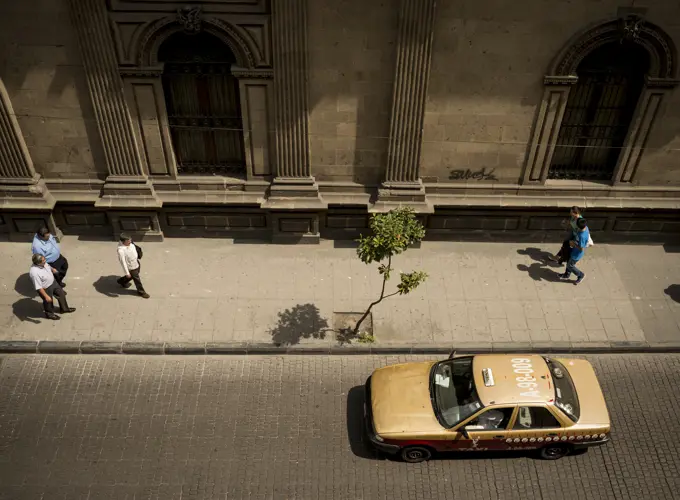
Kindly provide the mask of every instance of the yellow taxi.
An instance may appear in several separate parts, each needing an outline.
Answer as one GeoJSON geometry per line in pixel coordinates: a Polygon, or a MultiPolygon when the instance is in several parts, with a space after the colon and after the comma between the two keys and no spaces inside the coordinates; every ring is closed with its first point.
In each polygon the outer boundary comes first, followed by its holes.
{"type": "Polygon", "coordinates": [[[413,463],[428,460],[434,452],[465,451],[536,450],[543,459],[556,460],[575,450],[602,445],[610,440],[610,419],[603,394],[592,366],[587,360],[545,357],[537,355],[489,355],[452,355],[448,360],[399,364],[376,369],[366,382],[365,420],[368,437],[375,448],[413,463]]]}

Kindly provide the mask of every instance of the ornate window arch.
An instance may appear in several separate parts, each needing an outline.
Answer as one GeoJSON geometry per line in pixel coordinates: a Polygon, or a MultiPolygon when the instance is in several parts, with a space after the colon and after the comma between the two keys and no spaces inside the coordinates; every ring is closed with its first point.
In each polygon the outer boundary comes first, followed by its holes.
{"type": "MultiPolygon", "coordinates": [[[[607,177],[613,183],[632,182],[654,120],[666,94],[676,86],[677,56],[672,40],[662,29],[636,16],[629,16],[595,24],[574,35],[556,56],[544,78],[544,95],[538,111],[530,143],[523,179],[523,183],[544,183],[549,177],[561,177],[550,173],[557,150],[558,156],[564,154],[558,148],[564,140],[566,132],[561,130],[563,125],[570,126],[570,118],[567,111],[570,104],[570,96],[579,84],[579,70],[591,63],[593,58],[617,44],[621,50],[630,49],[637,57],[646,59],[646,73],[630,115],[625,117],[629,123],[624,138],[617,143],[618,138],[607,145],[621,150],[615,158],[607,177]]],[[[575,146],[589,146],[587,140],[575,146]]]]}
{"type": "MultiPolygon", "coordinates": [[[[146,172],[155,178],[164,176],[176,179],[179,174],[210,174],[256,181],[268,179],[272,172],[270,155],[272,140],[269,124],[273,73],[264,60],[262,51],[242,28],[215,16],[204,17],[200,8],[179,10],[175,16],[166,16],[147,22],[136,31],[130,42],[126,65],[119,68],[125,85],[126,97],[132,116],[146,172]],[[222,90],[218,91],[213,87],[206,100],[205,92],[212,84],[203,85],[202,97],[195,96],[194,101],[200,100],[203,108],[207,102],[216,103],[217,114],[230,123],[214,122],[214,113],[203,111],[196,116],[197,123],[187,122],[188,116],[178,116],[178,107],[173,108],[172,84],[169,80],[169,73],[188,61],[169,61],[167,48],[172,40],[182,38],[190,39],[211,38],[224,54],[228,54],[224,61],[211,61],[222,64],[222,90]],[[189,125],[201,128],[199,122],[206,126],[206,132],[223,136],[218,142],[206,140],[200,149],[194,140],[193,153],[184,146],[177,147],[180,134],[186,139],[189,135],[178,132],[178,127],[189,125]],[[208,161],[201,167],[192,159],[193,167],[188,169],[186,159],[191,156],[200,157],[197,151],[201,149],[218,153],[204,155],[206,159],[217,158],[217,164],[211,168],[208,161]],[[225,141],[231,143],[230,152],[223,148],[225,141]],[[220,101],[223,97],[230,101],[230,106],[220,101]],[[234,119],[241,124],[234,125],[234,119]]],[[[210,66],[210,61],[202,61],[210,66]]],[[[216,55],[207,54],[208,58],[216,55]]]]}

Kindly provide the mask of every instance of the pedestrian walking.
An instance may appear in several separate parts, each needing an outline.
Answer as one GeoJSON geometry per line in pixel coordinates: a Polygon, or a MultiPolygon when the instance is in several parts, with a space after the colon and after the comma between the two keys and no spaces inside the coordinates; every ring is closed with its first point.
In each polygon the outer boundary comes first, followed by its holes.
{"type": "Polygon", "coordinates": [[[55,278],[60,287],[65,287],[64,279],[68,269],[68,261],[61,253],[60,247],[54,236],[50,232],[48,228],[43,226],[39,228],[33,239],[32,246],[32,253],[44,256],[50,267],[56,270],[55,278]]]}
{"type": "Polygon", "coordinates": [[[566,280],[570,277],[572,272],[576,275],[577,279],[574,283],[576,286],[582,282],[586,275],[576,267],[576,263],[580,261],[583,257],[586,249],[591,243],[592,245],[589,230],[587,227],[587,222],[585,218],[579,218],[577,221],[577,227],[578,231],[575,238],[569,242],[571,249],[570,259],[568,260],[565,273],[559,275],[560,279],[566,280]]]}
{"type": "Polygon", "coordinates": [[[570,241],[575,240],[578,232],[577,221],[582,218],[580,207],[573,206],[570,211],[570,218],[564,222],[567,225],[570,231],[570,233],[564,241],[560,250],[556,255],[551,257],[551,260],[558,262],[560,265],[569,260],[571,253],[570,241]]]}
{"type": "Polygon", "coordinates": [[[134,281],[138,294],[147,300],[150,296],[145,290],[141,281],[140,276],[141,262],[140,264],[141,252],[141,248],[136,246],[128,235],[121,233],[117,251],[119,260],[125,274],[116,281],[123,287],[128,289],[131,285],[130,281],[134,281]]]}
{"type": "Polygon", "coordinates": [[[43,300],[43,307],[46,318],[52,320],[58,320],[61,318],[54,312],[54,298],[58,300],[61,314],[72,313],[77,309],[67,306],[66,293],[56,279],[58,271],[50,266],[43,255],[35,253],[32,256],[32,265],[30,269],[29,274],[35,289],[43,300]]]}

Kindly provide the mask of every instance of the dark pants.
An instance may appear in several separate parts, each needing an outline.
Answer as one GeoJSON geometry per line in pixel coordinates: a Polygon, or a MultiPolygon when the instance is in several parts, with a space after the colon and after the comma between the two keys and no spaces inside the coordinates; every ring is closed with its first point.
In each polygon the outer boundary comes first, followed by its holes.
{"type": "Polygon", "coordinates": [[[134,281],[137,291],[141,294],[145,293],[143,285],[141,281],[140,276],[141,264],[140,267],[136,269],[129,271],[131,277],[123,276],[116,281],[122,286],[126,286],[130,281],[134,281]]]}
{"type": "Polygon", "coordinates": [[[566,239],[563,243],[560,250],[556,256],[560,264],[570,259],[571,251],[572,249],[569,243],[572,240],[566,239]]]}
{"type": "Polygon", "coordinates": [[[55,278],[58,283],[62,283],[67,273],[68,267],[68,262],[66,258],[62,255],[53,262],[49,262],[48,264],[57,271],[55,278]]]}
{"type": "Polygon", "coordinates": [[[48,302],[43,299],[43,307],[46,315],[55,313],[54,306],[54,301],[55,297],[59,302],[60,310],[62,313],[69,308],[66,298],[66,293],[56,281],[45,290],[48,296],[54,300],[52,302],[48,302]]]}

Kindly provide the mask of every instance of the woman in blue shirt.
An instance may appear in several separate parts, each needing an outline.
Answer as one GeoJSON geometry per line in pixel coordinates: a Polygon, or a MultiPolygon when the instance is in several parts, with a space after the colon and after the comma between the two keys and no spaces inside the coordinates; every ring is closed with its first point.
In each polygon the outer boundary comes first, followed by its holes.
{"type": "Polygon", "coordinates": [[[65,287],[64,279],[68,269],[68,261],[61,253],[59,245],[56,240],[47,227],[41,227],[34,237],[32,245],[32,253],[44,256],[47,263],[58,272],[54,276],[61,287],[65,287]]]}

